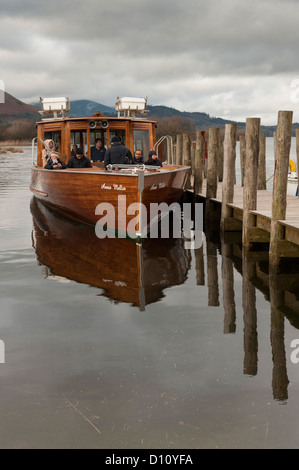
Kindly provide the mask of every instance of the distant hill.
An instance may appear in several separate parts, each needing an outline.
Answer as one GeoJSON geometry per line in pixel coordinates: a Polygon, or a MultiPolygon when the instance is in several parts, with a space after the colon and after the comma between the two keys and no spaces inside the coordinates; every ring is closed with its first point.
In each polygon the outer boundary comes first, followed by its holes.
{"type": "MultiPolygon", "coordinates": [[[[75,100],[70,102],[70,117],[85,117],[90,116],[94,114],[98,111],[107,116],[112,116],[117,115],[115,110],[113,107],[109,107],[97,102],[89,100],[83,100],[75,100]]],[[[35,107],[41,108],[40,102],[34,104],[35,107]]]]}
{"type": "Polygon", "coordinates": [[[38,107],[33,105],[27,104],[21,101],[9,94],[9,93],[5,92],[5,102],[0,104],[0,123],[10,121],[15,119],[20,120],[32,120],[36,121],[40,119],[40,114],[37,112],[39,111],[38,107]]]}
{"type": "MultiPolygon", "coordinates": [[[[0,126],[5,127],[11,127],[12,123],[24,121],[32,124],[41,119],[39,111],[41,107],[39,102],[27,104],[19,100],[5,91],[5,103],[0,103],[0,126]]],[[[227,120],[217,117],[212,117],[208,114],[203,112],[190,112],[180,111],[174,108],[161,105],[148,105],[147,108],[149,110],[148,117],[158,121],[164,118],[170,118],[177,116],[191,120],[197,130],[206,130],[212,127],[218,127],[222,130],[227,123],[232,123],[237,121],[227,120]]],[[[70,117],[84,117],[89,116],[99,111],[107,116],[117,116],[116,112],[113,106],[110,107],[95,101],[82,99],[71,101],[70,117]]],[[[261,125],[261,131],[267,135],[272,137],[277,126],[265,126],[261,125]]],[[[238,131],[244,132],[246,123],[244,122],[237,122],[238,131]]],[[[293,135],[295,135],[295,129],[299,127],[299,123],[293,123],[293,135]]]]}
{"type": "MultiPolygon", "coordinates": [[[[210,115],[206,113],[200,112],[183,112],[179,111],[174,108],[163,106],[153,106],[149,105],[147,108],[150,110],[149,116],[154,116],[160,118],[170,118],[174,116],[180,116],[184,118],[187,118],[194,122],[196,129],[200,130],[204,130],[210,127],[215,127],[224,128],[225,124],[234,122],[236,121],[221,119],[223,118],[210,117],[210,115]]],[[[241,122],[237,123],[239,129],[245,128],[245,123],[241,122]]]]}
{"type": "Polygon", "coordinates": [[[117,115],[115,109],[93,101],[87,100],[76,100],[71,102],[70,115],[73,117],[90,116],[98,111],[107,116],[110,115],[110,116],[117,115]]]}

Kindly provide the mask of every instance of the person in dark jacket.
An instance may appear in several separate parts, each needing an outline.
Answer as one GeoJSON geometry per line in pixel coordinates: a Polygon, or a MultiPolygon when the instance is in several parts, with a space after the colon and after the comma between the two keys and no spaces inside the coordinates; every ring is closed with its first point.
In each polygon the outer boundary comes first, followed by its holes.
{"type": "Polygon", "coordinates": [[[76,154],[76,156],[71,157],[67,165],[68,168],[91,168],[92,166],[90,161],[85,155],[84,157],[83,150],[80,148],[78,148],[76,154]]]}
{"type": "Polygon", "coordinates": [[[54,170],[64,169],[67,168],[66,164],[59,158],[60,155],[56,152],[52,152],[51,155],[46,164],[44,167],[45,169],[54,170]]]}
{"type": "Polygon", "coordinates": [[[148,159],[145,164],[147,165],[151,165],[155,166],[162,167],[162,162],[159,160],[157,155],[155,151],[153,151],[153,150],[149,152],[148,159]]]}
{"type": "Polygon", "coordinates": [[[75,156],[77,151],[78,147],[75,143],[72,148],[71,155],[71,156],[75,156]]]}
{"type": "Polygon", "coordinates": [[[142,150],[138,149],[135,151],[134,160],[133,158],[133,163],[139,164],[143,164],[144,163],[143,154],[142,150]]]}
{"type": "Polygon", "coordinates": [[[121,143],[118,137],[114,136],[111,140],[111,145],[106,151],[104,161],[105,166],[107,169],[107,165],[112,164],[125,164],[132,163],[133,159],[132,155],[130,151],[126,146],[121,143]]]}
{"type": "Polygon", "coordinates": [[[91,159],[92,161],[96,161],[103,162],[104,160],[106,150],[103,144],[103,141],[99,138],[98,137],[95,141],[95,145],[92,147],[91,148],[91,159]]]}

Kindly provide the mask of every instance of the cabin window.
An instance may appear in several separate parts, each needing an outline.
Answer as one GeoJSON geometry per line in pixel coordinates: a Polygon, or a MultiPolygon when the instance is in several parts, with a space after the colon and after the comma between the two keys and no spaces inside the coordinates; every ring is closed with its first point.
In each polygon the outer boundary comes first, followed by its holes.
{"type": "Polygon", "coordinates": [[[74,144],[75,144],[79,147],[77,148],[82,148],[85,155],[87,155],[88,151],[87,140],[87,131],[85,130],[72,130],[71,133],[71,146],[70,150],[72,150],[74,144]]]}
{"type": "Polygon", "coordinates": [[[137,149],[144,151],[143,152],[143,154],[146,159],[150,150],[149,135],[149,131],[147,130],[141,130],[135,129],[134,132],[134,154],[137,149]]]}
{"type": "Polygon", "coordinates": [[[116,130],[110,129],[109,135],[110,141],[111,143],[111,139],[115,136],[119,137],[122,143],[122,144],[127,145],[126,142],[126,133],[124,129],[118,129],[116,130]]]}
{"type": "Polygon", "coordinates": [[[90,131],[90,146],[94,146],[97,138],[100,138],[103,142],[104,147],[107,148],[107,134],[106,130],[96,129],[90,131]]]}
{"type": "Polygon", "coordinates": [[[50,139],[51,139],[54,141],[55,145],[55,150],[59,153],[60,153],[61,145],[61,133],[60,131],[48,132],[48,131],[44,133],[44,141],[50,139]]]}

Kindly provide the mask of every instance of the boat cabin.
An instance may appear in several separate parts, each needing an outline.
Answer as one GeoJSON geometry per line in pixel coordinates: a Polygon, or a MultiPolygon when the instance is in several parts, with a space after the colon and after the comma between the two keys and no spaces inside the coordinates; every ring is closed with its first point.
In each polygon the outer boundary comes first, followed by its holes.
{"type": "MultiPolygon", "coordinates": [[[[75,118],[69,117],[69,106],[68,99],[52,99],[51,105],[47,102],[43,103],[43,111],[39,112],[43,115],[52,113],[54,117],[47,117],[42,119],[37,125],[38,148],[37,155],[37,166],[42,166],[42,151],[44,147],[41,141],[52,139],[55,143],[56,150],[60,155],[61,160],[67,163],[71,155],[72,148],[74,144],[83,149],[84,154],[92,161],[91,156],[91,147],[94,146],[97,138],[101,139],[105,148],[109,148],[112,137],[117,136],[121,139],[121,142],[129,148],[133,155],[137,149],[141,149],[146,160],[149,151],[153,148],[156,141],[156,123],[144,117],[139,117],[135,115],[139,113],[146,114],[145,107],[146,103],[146,99],[127,98],[119,99],[116,103],[117,116],[113,116],[109,117],[104,115],[99,111],[89,117],[79,118],[75,118]],[[62,117],[57,117],[59,112],[62,117]],[[53,100],[60,100],[57,107],[58,101],[53,100]]],[[[101,162],[93,162],[94,166],[102,166],[101,162]]]]}

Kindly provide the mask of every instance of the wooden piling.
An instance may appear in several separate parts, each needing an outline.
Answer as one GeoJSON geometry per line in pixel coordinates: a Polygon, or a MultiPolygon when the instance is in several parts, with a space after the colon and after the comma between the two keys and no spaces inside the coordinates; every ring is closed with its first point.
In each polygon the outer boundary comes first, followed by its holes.
{"type": "Polygon", "coordinates": [[[191,173],[194,178],[195,166],[195,148],[193,144],[191,137],[190,140],[190,157],[191,173]]]}
{"type": "Polygon", "coordinates": [[[204,151],[205,141],[204,143],[204,138],[201,131],[196,131],[196,141],[195,152],[194,185],[194,193],[197,194],[201,192],[202,191],[203,175],[203,167],[204,151]]]}
{"type": "Polygon", "coordinates": [[[276,141],[275,164],[272,203],[272,214],[270,240],[269,259],[269,263],[278,270],[280,258],[279,247],[278,249],[279,243],[284,237],[284,226],[278,223],[279,220],[285,220],[286,214],[286,206],[287,186],[289,159],[291,143],[292,121],[293,111],[278,111],[278,121],[276,135],[276,141]]]}
{"type": "Polygon", "coordinates": [[[231,208],[227,204],[233,202],[234,193],[235,173],[236,147],[236,138],[237,126],[236,122],[231,124],[225,124],[224,151],[224,161],[222,193],[221,223],[221,230],[224,230],[225,226],[225,220],[231,216],[231,208]]]}
{"type": "MultiPolygon", "coordinates": [[[[183,165],[191,166],[191,142],[190,135],[185,133],[182,136],[182,151],[183,165]]],[[[191,186],[191,171],[186,184],[186,189],[189,189],[191,186]]]]}
{"type": "Polygon", "coordinates": [[[182,149],[182,135],[180,134],[176,136],[176,164],[178,165],[182,165],[183,161],[182,158],[183,154],[182,149]]]}
{"type": "Polygon", "coordinates": [[[258,182],[257,189],[260,190],[266,190],[266,135],[261,133],[259,137],[259,146],[258,167],[258,182]]]}
{"type": "Polygon", "coordinates": [[[253,244],[250,240],[249,233],[250,229],[255,226],[255,217],[249,212],[252,210],[256,210],[257,198],[257,182],[258,166],[259,144],[260,118],[247,118],[246,121],[245,142],[246,148],[246,160],[244,180],[243,201],[243,216],[242,239],[243,246],[246,248],[250,248],[253,244]]]}
{"type": "Polygon", "coordinates": [[[239,136],[240,148],[240,159],[241,177],[241,185],[243,188],[244,184],[244,180],[245,166],[246,150],[245,139],[245,135],[241,135],[239,136]]]}
{"type": "Polygon", "coordinates": [[[221,182],[223,181],[224,163],[224,144],[221,132],[219,132],[218,139],[217,158],[217,169],[218,181],[221,182]]]}
{"type": "Polygon", "coordinates": [[[206,196],[207,200],[211,198],[215,198],[217,193],[217,157],[219,138],[220,128],[209,128],[208,145],[208,156],[207,179],[207,185],[206,196]]]}

